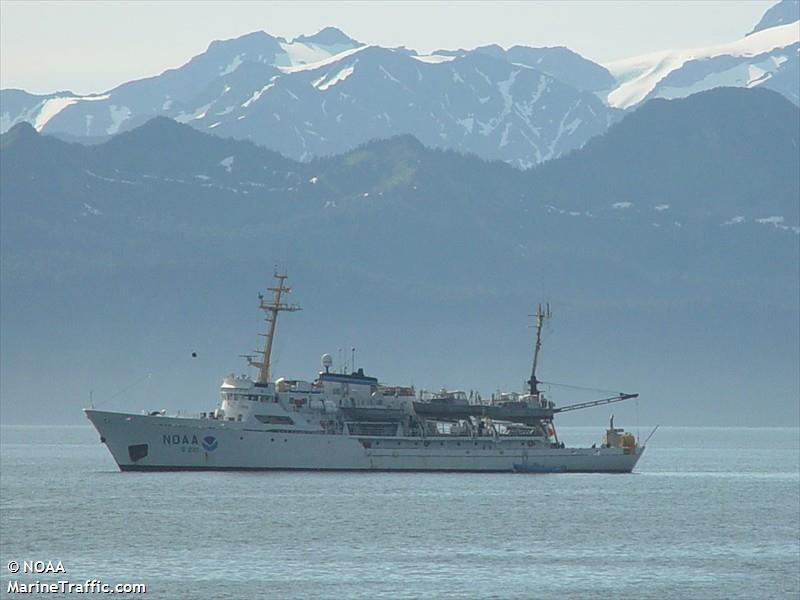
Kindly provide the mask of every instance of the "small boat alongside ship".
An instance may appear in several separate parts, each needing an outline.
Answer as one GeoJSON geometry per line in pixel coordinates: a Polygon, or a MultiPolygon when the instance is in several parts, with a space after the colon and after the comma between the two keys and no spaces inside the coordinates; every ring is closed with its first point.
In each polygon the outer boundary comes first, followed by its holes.
{"type": "Polygon", "coordinates": [[[638,394],[619,394],[598,400],[558,407],[544,396],[537,374],[543,324],[551,317],[549,307],[540,305],[536,313],[536,338],[530,378],[524,392],[499,394],[486,401],[478,394],[443,390],[435,395],[417,391],[411,386],[386,386],[360,369],[335,373],[331,355],[322,355],[322,369],[313,381],[270,377],[270,361],[278,314],[300,309],[283,301],[291,289],[284,284],[288,276],[276,273],[272,299],[259,295],[259,307],[266,315],[265,343],[258,360],[249,357],[250,365],[258,369],[256,377],[230,375],[224,378],[217,407],[196,416],[168,416],[162,410],[140,414],[84,409],[121,471],[210,470],[327,470],[558,473],[576,472],[631,473],[646,447],[612,422],[601,443],[588,447],[568,447],[558,437],[553,418],[560,413],[637,398],[638,394]]]}

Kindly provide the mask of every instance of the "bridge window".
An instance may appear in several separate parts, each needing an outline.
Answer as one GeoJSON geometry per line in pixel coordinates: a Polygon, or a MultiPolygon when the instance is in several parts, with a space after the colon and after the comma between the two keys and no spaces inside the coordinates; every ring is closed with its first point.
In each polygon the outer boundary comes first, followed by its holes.
{"type": "Polygon", "coordinates": [[[287,416],[277,415],[255,415],[255,418],[259,421],[266,424],[275,424],[294,425],[294,420],[287,416]]]}

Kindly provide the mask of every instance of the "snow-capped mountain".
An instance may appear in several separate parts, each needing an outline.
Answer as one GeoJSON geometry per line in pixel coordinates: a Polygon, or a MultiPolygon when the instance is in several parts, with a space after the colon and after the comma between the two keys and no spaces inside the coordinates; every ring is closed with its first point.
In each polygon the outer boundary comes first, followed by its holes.
{"type": "Polygon", "coordinates": [[[717,87],[751,87],[762,86],[778,91],[796,104],[800,104],[798,81],[800,41],[800,23],[793,22],[760,29],[735,42],[711,47],[682,50],[671,50],[610,62],[605,65],[617,82],[607,95],[607,104],[627,110],[650,98],[677,98],[717,87]]]}
{"type": "Polygon", "coordinates": [[[317,64],[287,69],[257,87],[240,88],[239,96],[222,81],[203,101],[200,114],[176,117],[180,120],[224,136],[248,139],[302,160],[343,151],[375,138],[410,133],[428,146],[454,149],[527,167],[581,146],[591,137],[604,131],[613,115],[592,93],[582,92],[538,70],[479,54],[456,57],[413,55],[407,52],[371,46],[359,48],[317,64]]]}
{"type": "Polygon", "coordinates": [[[38,131],[73,137],[100,138],[133,128],[156,115],[164,115],[212,134],[249,140],[299,160],[345,151],[372,139],[410,133],[429,146],[453,149],[507,162],[525,168],[582,146],[588,139],[604,131],[616,113],[589,91],[583,91],[549,73],[584,73],[587,88],[597,87],[608,75],[604,69],[565,49],[512,49],[508,53],[470,52],[418,56],[412,51],[363,45],[330,27],[312,36],[303,36],[290,42],[259,32],[210,45],[207,51],[183,66],[151,78],[127,83],[100,95],[79,97],[69,93],[43,97],[24,96],[20,91],[2,92],[14,95],[14,102],[3,113],[3,130],[22,120],[30,121],[38,131]],[[535,68],[542,63],[548,72],[535,68]]]}
{"type": "Polygon", "coordinates": [[[213,41],[207,50],[179,68],[167,70],[161,75],[125,83],[104,94],[81,96],[66,92],[42,96],[31,95],[19,90],[3,90],[1,123],[3,132],[19,121],[29,121],[38,131],[66,133],[75,136],[108,136],[134,127],[159,114],[164,114],[187,121],[201,113],[196,103],[207,96],[207,88],[217,81],[238,83],[242,80],[267,80],[280,72],[277,67],[294,67],[321,61],[361,45],[334,28],[327,28],[312,36],[302,36],[290,42],[261,32],[254,32],[232,40],[213,41]]]}
{"type": "Polygon", "coordinates": [[[687,50],[669,50],[600,65],[564,47],[548,48],[484,46],[470,50],[440,50],[424,57],[409,49],[366,46],[332,27],[288,41],[261,31],[210,44],[207,50],[182,66],[153,77],[126,83],[101,94],[79,96],[66,91],[38,97],[19,90],[0,90],[0,132],[26,120],[39,131],[90,143],[136,127],[156,116],[166,116],[211,134],[248,140],[301,161],[342,152],[374,139],[410,133],[429,146],[472,153],[486,159],[498,159],[525,169],[578,148],[602,132],[626,110],[652,98],[679,98],[717,87],[767,87],[800,104],[800,26],[796,18],[798,0],[784,0],[768,10],[753,32],[733,43],[687,50]]]}

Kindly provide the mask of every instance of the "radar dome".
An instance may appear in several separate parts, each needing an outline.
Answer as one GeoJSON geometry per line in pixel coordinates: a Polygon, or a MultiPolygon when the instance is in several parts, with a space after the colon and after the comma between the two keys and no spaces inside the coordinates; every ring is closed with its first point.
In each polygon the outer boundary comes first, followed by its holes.
{"type": "Polygon", "coordinates": [[[321,360],[321,361],[323,368],[325,368],[326,372],[328,371],[333,364],[332,356],[326,353],[322,355],[321,360]]]}

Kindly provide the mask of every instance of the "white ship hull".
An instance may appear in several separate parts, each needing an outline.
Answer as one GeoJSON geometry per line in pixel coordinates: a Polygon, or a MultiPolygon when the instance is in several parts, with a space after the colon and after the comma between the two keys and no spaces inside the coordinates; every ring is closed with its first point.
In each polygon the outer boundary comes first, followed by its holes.
{"type": "Polygon", "coordinates": [[[576,472],[627,473],[632,471],[645,447],[560,448],[547,444],[536,444],[528,438],[513,436],[460,437],[451,435],[420,437],[363,436],[282,430],[275,428],[260,428],[247,423],[188,418],[127,414],[86,409],[86,413],[122,471],[215,470],[333,470],[384,471],[518,472],[576,472]]]}

